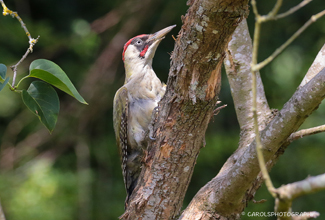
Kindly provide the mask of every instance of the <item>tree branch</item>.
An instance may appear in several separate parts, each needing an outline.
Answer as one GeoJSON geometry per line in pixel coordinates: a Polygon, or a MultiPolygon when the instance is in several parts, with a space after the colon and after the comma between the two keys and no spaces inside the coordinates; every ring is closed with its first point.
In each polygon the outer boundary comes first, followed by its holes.
{"type": "Polygon", "coordinates": [[[325,68],[325,43],[318,53],[316,57],[304,78],[301,83],[299,87],[301,87],[308,83],[312,78],[316,75],[324,68],[325,68]]]}
{"type": "Polygon", "coordinates": [[[291,142],[298,139],[303,138],[303,137],[315,134],[323,132],[325,132],[325,125],[320,125],[322,126],[319,126],[307,129],[303,129],[292,134],[290,136],[288,139],[289,142],[291,142]]]}
{"type": "MultiPolygon", "coordinates": [[[[252,60],[252,42],[249,33],[246,20],[243,20],[236,29],[228,45],[228,49],[226,54],[226,58],[224,63],[228,79],[230,86],[236,112],[241,131],[241,135],[239,143],[239,148],[246,146],[252,142],[255,136],[253,129],[254,124],[251,106],[252,106],[252,78],[250,65],[252,60]]],[[[267,120],[271,115],[271,111],[268,105],[264,90],[264,88],[259,72],[256,76],[257,86],[257,106],[259,118],[259,130],[263,130],[269,120],[267,120]]]]}
{"type": "MultiPolygon", "coordinates": [[[[325,174],[324,174],[313,177],[308,177],[307,179],[293,183],[282,186],[276,190],[277,196],[275,204],[275,211],[278,212],[288,213],[291,212],[292,201],[296,198],[323,190],[325,190],[325,174]]],[[[291,219],[291,216],[284,216],[281,218],[277,218],[283,220],[287,220],[291,219]]],[[[303,217],[309,217],[309,213],[307,213],[308,215],[304,216],[300,216],[303,217]]]]}
{"type": "MultiPolygon", "coordinates": [[[[235,154],[231,155],[220,171],[221,172],[231,167],[244,151],[251,143],[255,139],[254,122],[252,110],[252,78],[251,67],[253,47],[246,20],[243,20],[236,29],[228,45],[228,49],[226,54],[226,58],[224,63],[228,79],[230,86],[238,121],[241,129],[240,134],[239,146],[235,154]]],[[[263,84],[259,73],[256,74],[257,90],[257,102],[259,130],[263,130],[273,116],[268,104],[265,94],[263,84]]]]}

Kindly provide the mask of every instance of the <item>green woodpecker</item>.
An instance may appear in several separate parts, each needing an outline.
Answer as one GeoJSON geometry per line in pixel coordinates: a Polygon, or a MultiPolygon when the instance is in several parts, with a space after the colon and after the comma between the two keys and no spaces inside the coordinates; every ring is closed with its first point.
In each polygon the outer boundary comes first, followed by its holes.
{"type": "Polygon", "coordinates": [[[124,46],[122,57],[125,68],[125,80],[124,84],[116,93],[114,98],[113,117],[116,140],[120,152],[122,165],[122,171],[127,195],[125,203],[125,207],[127,207],[129,199],[136,185],[141,171],[142,161],[144,155],[147,148],[148,134],[148,129],[152,116],[153,109],[157,106],[159,102],[165,93],[166,85],[162,83],[155,73],[152,67],[152,61],[156,50],[159,44],[166,34],[172,30],[177,25],[173,25],[163,29],[153,34],[145,34],[137,36],[129,40],[124,46]]]}

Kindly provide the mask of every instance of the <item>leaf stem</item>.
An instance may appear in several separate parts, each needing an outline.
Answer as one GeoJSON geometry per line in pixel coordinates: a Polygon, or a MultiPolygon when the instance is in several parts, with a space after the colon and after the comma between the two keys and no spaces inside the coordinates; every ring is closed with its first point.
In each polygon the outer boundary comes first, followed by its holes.
{"type": "Polygon", "coordinates": [[[18,82],[17,86],[14,87],[15,89],[18,88],[20,84],[24,79],[29,78],[29,75],[28,75],[24,77],[18,82]]]}

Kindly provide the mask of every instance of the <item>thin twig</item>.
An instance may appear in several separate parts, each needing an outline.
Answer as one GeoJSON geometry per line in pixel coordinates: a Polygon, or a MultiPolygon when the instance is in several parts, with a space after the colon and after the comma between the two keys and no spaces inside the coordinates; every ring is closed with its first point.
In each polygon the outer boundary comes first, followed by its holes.
{"type": "MultiPolygon", "coordinates": [[[[260,168],[268,190],[273,197],[277,197],[274,191],[275,189],[272,182],[267,170],[263,154],[263,145],[262,147],[260,136],[258,123],[257,106],[257,85],[256,81],[258,71],[256,71],[258,70],[252,71],[252,90],[253,96],[252,107],[254,122],[255,137],[256,143],[256,150],[260,168]]],[[[257,19],[255,23],[254,37],[253,44],[253,50],[252,59],[251,70],[257,64],[258,48],[259,44],[260,32],[261,21],[259,19],[260,17],[258,13],[255,0],[252,0],[252,2],[253,10],[257,19]]]]}
{"type": "Polygon", "coordinates": [[[13,76],[12,87],[14,90],[15,88],[15,83],[17,72],[18,64],[19,66],[21,62],[22,63],[25,58],[27,57],[30,52],[31,52],[29,48],[27,50],[20,60],[14,65],[10,66],[10,67],[12,70],[14,74],[13,76]]]}
{"type": "Polygon", "coordinates": [[[311,135],[316,134],[323,132],[325,132],[325,125],[320,125],[322,126],[312,127],[314,128],[303,129],[294,133],[293,133],[289,136],[288,141],[291,142],[298,139],[311,135]]]}
{"type": "Polygon", "coordinates": [[[277,0],[277,1],[274,7],[270,13],[267,15],[270,17],[275,17],[279,10],[282,4],[282,0],[277,0]]]}
{"type": "Polygon", "coordinates": [[[215,116],[219,114],[220,110],[228,106],[226,105],[228,104],[223,104],[225,105],[220,106],[215,109],[214,108],[213,115],[215,116]]]}
{"type": "Polygon", "coordinates": [[[256,65],[252,66],[252,71],[257,71],[259,70],[268,64],[277,56],[290,44],[304,31],[314,22],[324,15],[325,15],[325,10],[322,11],[318,13],[319,14],[314,15],[298,30],[282,45],[277,49],[275,50],[273,54],[268,57],[268,58],[261,62],[256,65]]]}
{"type": "Polygon", "coordinates": [[[255,65],[257,62],[258,51],[260,31],[260,25],[261,25],[259,21],[259,16],[255,0],[252,0],[251,3],[253,7],[253,11],[255,15],[256,19],[255,26],[254,36],[253,43],[252,63],[252,65],[255,65]]]}
{"type": "Polygon", "coordinates": [[[253,0],[251,2],[254,14],[255,14],[256,20],[259,16],[258,9],[257,10],[256,2],[257,1],[253,0]]]}
{"type": "Polygon", "coordinates": [[[304,0],[299,4],[290,9],[286,12],[282,13],[278,15],[277,16],[278,11],[280,8],[282,4],[282,0],[277,0],[276,4],[272,10],[269,14],[262,16],[263,15],[259,15],[259,18],[260,22],[265,22],[271,20],[275,20],[286,17],[287,16],[295,12],[313,0],[304,0]]]}
{"type": "Polygon", "coordinates": [[[40,36],[39,35],[36,39],[31,37],[31,35],[27,28],[25,24],[18,14],[18,13],[11,10],[6,6],[3,0],[0,0],[3,10],[3,16],[10,15],[14,18],[15,18],[19,21],[27,36],[29,40],[29,47],[26,52],[22,57],[15,65],[11,66],[12,72],[13,70],[14,76],[13,74],[12,88],[15,89],[15,82],[17,74],[17,69],[19,64],[26,58],[28,54],[33,52],[33,47],[37,42],[40,36]]]}
{"type": "Polygon", "coordinates": [[[313,0],[303,0],[301,3],[288,10],[289,11],[276,15],[278,16],[276,16],[271,19],[275,20],[286,17],[287,16],[292,14],[306,5],[312,1],[313,0]]]}

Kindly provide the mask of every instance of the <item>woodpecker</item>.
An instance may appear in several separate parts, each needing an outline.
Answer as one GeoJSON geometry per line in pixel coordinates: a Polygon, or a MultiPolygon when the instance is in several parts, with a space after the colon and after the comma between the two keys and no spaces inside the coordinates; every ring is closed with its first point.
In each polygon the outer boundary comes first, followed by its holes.
{"type": "Polygon", "coordinates": [[[125,209],[127,206],[132,192],[137,185],[137,181],[141,171],[142,161],[147,148],[148,137],[148,129],[152,116],[152,112],[165,93],[166,87],[156,75],[152,67],[152,61],[156,50],[159,44],[164,38],[176,25],[165,28],[153,34],[147,34],[139,35],[129,40],[124,46],[122,57],[125,69],[125,83],[115,94],[113,106],[113,120],[116,140],[121,156],[122,170],[124,182],[127,194],[125,202],[125,209]]]}

